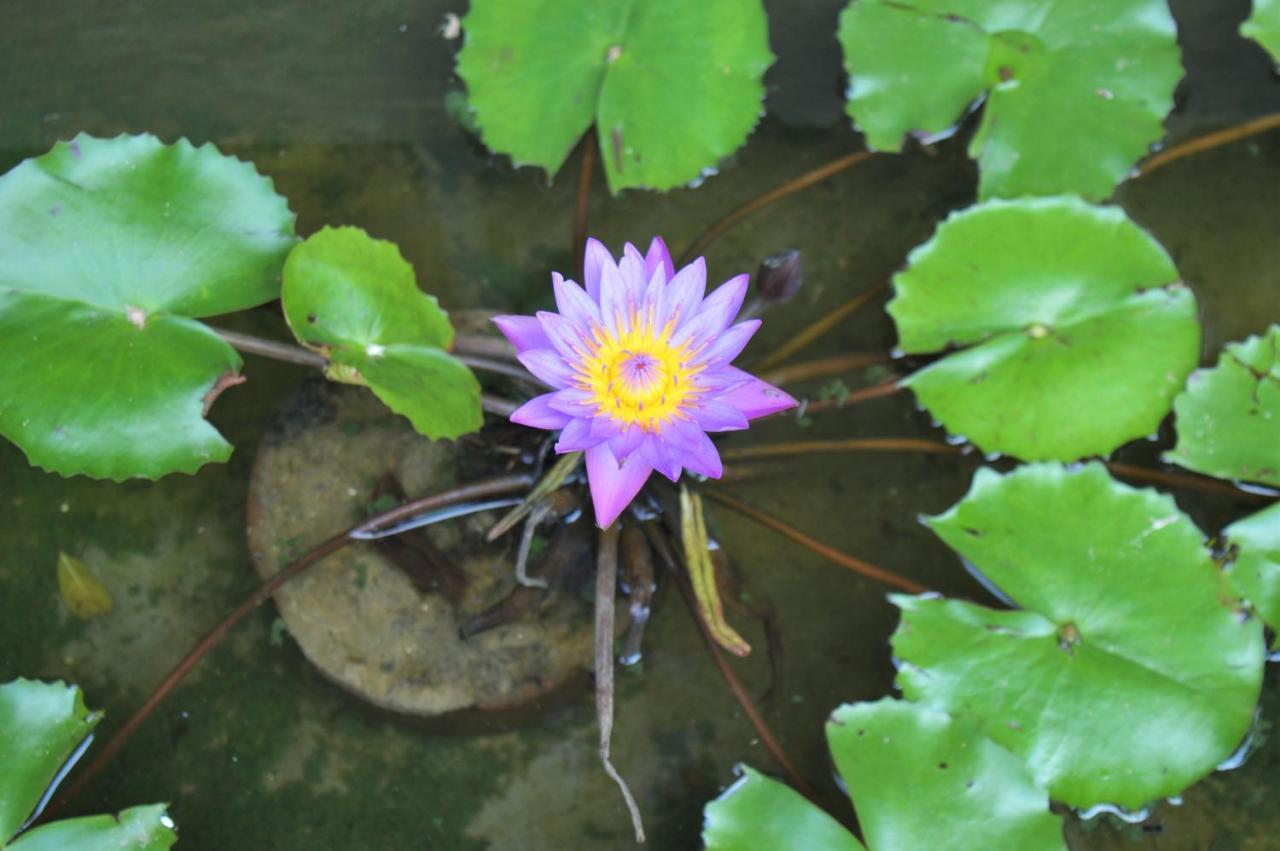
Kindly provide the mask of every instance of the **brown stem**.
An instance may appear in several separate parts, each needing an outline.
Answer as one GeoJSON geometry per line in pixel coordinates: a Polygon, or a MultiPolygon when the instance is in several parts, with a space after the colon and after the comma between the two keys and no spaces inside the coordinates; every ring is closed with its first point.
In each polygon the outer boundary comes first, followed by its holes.
{"type": "Polygon", "coordinates": [[[1119,477],[1135,481],[1156,484],[1174,488],[1197,491],[1257,502],[1274,502],[1275,498],[1262,493],[1249,492],[1236,487],[1229,483],[1202,476],[1157,470],[1118,462],[1104,462],[1107,468],[1119,477]]]}
{"type": "Polygon", "coordinates": [[[653,550],[663,563],[668,575],[675,579],[692,617],[722,677],[761,741],[797,791],[816,803],[816,793],[787,757],[767,723],[757,709],[745,687],[715,642],[706,623],[701,618],[688,576],[680,566],[663,532],[654,521],[647,521],[641,524],[653,550]]]}
{"type": "Polygon", "coordinates": [[[917,594],[927,591],[926,587],[916,582],[842,552],[822,543],[775,517],[753,506],[718,491],[707,491],[705,498],[719,503],[786,537],[792,541],[841,566],[867,577],[907,592],[917,594]]]}
{"type": "Polygon", "coordinates": [[[639,808],[628,785],[613,765],[610,757],[611,739],[614,716],[614,620],[617,589],[617,573],[620,525],[616,522],[600,532],[598,540],[594,636],[594,661],[596,710],[599,733],[599,756],[606,772],[618,786],[630,815],[637,844],[645,843],[645,836],[639,808]]]}
{"type": "Polygon", "coordinates": [[[869,151],[861,151],[843,156],[784,183],[760,195],[737,208],[703,232],[685,249],[677,265],[683,266],[704,251],[713,242],[739,222],[773,203],[800,191],[871,158],[874,154],[869,151]]]}
{"type": "Polygon", "coordinates": [[[502,337],[493,335],[457,333],[454,338],[454,343],[452,351],[456,354],[466,354],[515,361],[515,349],[509,341],[502,337]]]}
{"type": "Polygon", "coordinates": [[[875,365],[884,364],[892,361],[889,352],[880,352],[864,353],[860,352],[835,356],[773,369],[759,374],[758,377],[769,383],[779,385],[842,374],[875,365]]]}
{"type": "Polygon", "coordinates": [[[580,163],[579,178],[576,200],[572,250],[574,261],[582,264],[584,260],[587,233],[590,192],[594,170],[597,145],[595,127],[588,131],[583,141],[584,149],[580,163]]]}
{"type": "Polygon", "coordinates": [[[908,438],[863,438],[857,439],[810,440],[741,447],[732,447],[721,450],[721,457],[726,460],[738,460],[781,457],[829,452],[920,452],[942,454],[957,454],[962,451],[962,447],[932,440],[908,438]]]}
{"type": "Polygon", "coordinates": [[[211,330],[236,350],[280,361],[321,369],[328,365],[328,359],[317,353],[295,345],[265,339],[225,329],[209,326],[211,330]]]}
{"type": "Polygon", "coordinates": [[[548,387],[545,383],[538,379],[522,366],[508,361],[475,355],[454,352],[454,357],[470,368],[502,375],[541,387],[548,387]]]}
{"type": "Polygon", "coordinates": [[[491,478],[421,498],[376,515],[328,539],[267,579],[230,614],[217,625],[181,660],[81,773],[57,795],[40,818],[47,821],[93,780],[178,684],[230,630],[283,586],[329,555],[340,550],[352,542],[352,533],[390,525],[406,517],[458,503],[522,490],[532,484],[532,477],[524,473],[491,478]]]}
{"type": "Polygon", "coordinates": [[[1144,177],[1183,158],[1232,143],[1280,127],[1280,112],[1274,113],[1214,132],[1193,138],[1169,147],[1145,160],[1136,168],[1134,177],[1144,177]]]}
{"type": "MultiPolygon", "coordinates": [[[[841,399],[832,398],[809,401],[803,408],[804,414],[817,413],[834,408],[845,408],[866,401],[896,394],[904,389],[897,378],[879,384],[851,391],[841,399]]],[[[784,413],[793,413],[789,411],[784,413]]]]}
{"type": "Polygon", "coordinates": [[[804,348],[838,324],[851,316],[888,288],[882,284],[863,291],[808,326],[756,365],[758,369],[768,368],[784,361],[804,348]]]}

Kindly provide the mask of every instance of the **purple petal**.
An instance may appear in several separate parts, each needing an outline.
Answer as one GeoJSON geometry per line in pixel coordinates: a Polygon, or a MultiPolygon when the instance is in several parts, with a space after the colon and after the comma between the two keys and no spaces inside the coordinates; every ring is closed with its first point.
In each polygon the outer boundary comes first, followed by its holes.
{"type": "Polygon", "coordinates": [[[677,450],[692,450],[701,444],[699,438],[703,435],[702,430],[695,421],[680,417],[676,417],[664,423],[661,429],[661,438],[677,450]]]}
{"type": "Polygon", "coordinates": [[[645,259],[631,243],[625,243],[623,257],[617,266],[626,289],[629,306],[633,308],[642,301],[650,275],[646,273],[645,259]]]}
{"type": "Polygon", "coordinates": [[[673,338],[673,344],[678,345],[692,340],[696,346],[727,328],[739,311],[749,286],[749,275],[739,275],[722,285],[703,301],[696,314],[683,325],[673,338]]]}
{"type": "Polygon", "coordinates": [[[711,395],[719,395],[742,385],[756,380],[754,376],[738,368],[726,364],[709,368],[695,375],[690,382],[697,389],[711,395]]]}
{"type": "Polygon", "coordinates": [[[642,444],[637,453],[637,457],[641,458],[673,483],[678,481],[683,468],[681,462],[679,450],[663,441],[649,436],[642,444]]]}
{"type": "Polygon", "coordinates": [[[635,454],[620,466],[606,442],[585,451],[588,479],[598,527],[607,528],[631,502],[647,480],[653,468],[635,454]]]}
{"type": "Polygon", "coordinates": [[[761,325],[761,320],[753,319],[736,324],[714,338],[710,344],[693,358],[694,363],[700,363],[712,368],[730,362],[738,356],[761,325]]]}
{"type": "Polygon", "coordinates": [[[574,378],[574,373],[565,361],[557,352],[550,348],[541,348],[518,352],[517,357],[524,366],[536,377],[554,388],[563,388],[569,386],[574,378]]]}
{"type": "Polygon", "coordinates": [[[539,310],[537,317],[547,337],[556,351],[565,359],[572,363],[579,363],[587,356],[587,347],[580,332],[580,327],[567,318],[559,314],[539,310]]]}
{"type": "Polygon", "coordinates": [[[510,420],[515,423],[539,429],[554,430],[564,428],[571,420],[570,416],[549,406],[550,397],[554,394],[544,394],[527,402],[511,414],[510,420]]]}
{"type": "Polygon", "coordinates": [[[695,405],[692,412],[699,427],[704,431],[715,432],[741,430],[748,428],[748,419],[739,409],[728,403],[717,399],[704,399],[695,405]]]}
{"type": "Polygon", "coordinates": [[[783,391],[761,380],[753,378],[750,381],[718,397],[718,401],[726,403],[738,409],[749,419],[753,419],[782,411],[797,406],[796,400],[783,391]]]}
{"type": "Polygon", "coordinates": [[[549,407],[575,417],[591,417],[597,415],[598,407],[591,392],[577,388],[567,388],[547,395],[549,407]]]}
{"type": "Polygon", "coordinates": [[[591,434],[591,421],[586,419],[572,418],[563,429],[555,447],[556,453],[562,453],[587,450],[602,443],[602,439],[595,437],[591,434]]]}
{"type": "Polygon", "coordinates": [[[679,271],[667,284],[660,323],[664,325],[669,321],[674,321],[677,327],[685,320],[693,317],[702,301],[705,292],[706,278],[705,260],[700,257],[679,271]]]}
{"type": "Polygon", "coordinates": [[[600,303],[600,285],[603,269],[608,268],[616,269],[615,261],[606,247],[600,242],[593,238],[589,238],[586,244],[584,260],[584,280],[586,292],[594,302],[600,303]]]}
{"type": "Polygon", "coordinates": [[[592,329],[601,325],[601,317],[598,305],[587,293],[573,281],[567,280],[557,273],[553,273],[553,289],[559,313],[584,330],[592,329]]]}
{"type": "Polygon", "coordinates": [[[492,321],[514,346],[518,353],[530,349],[551,348],[551,343],[544,333],[540,324],[536,318],[531,316],[511,315],[492,316],[492,321]]]}
{"type": "Polygon", "coordinates": [[[720,478],[723,472],[722,462],[713,442],[703,433],[699,431],[700,440],[697,447],[683,453],[683,463],[684,467],[694,473],[716,479],[720,478]]]}
{"type": "Polygon", "coordinates": [[[675,276],[674,264],[669,251],[662,237],[655,237],[651,242],[645,260],[646,278],[652,278],[654,272],[660,268],[663,270],[664,280],[669,281],[675,276]]]}
{"type": "Polygon", "coordinates": [[[644,430],[634,425],[630,425],[619,430],[618,434],[614,435],[609,441],[610,448],[616,458],[625,463],[640,447],[647,435],[644,430]]]}
{"type": "Polygon", "coordinates": [[[591,424],[591,434],[598,442],[604,440],[613,438],[622,433],[626,426],[611,416],[603,415],[598,415],[593,417],[591,424]]]}
{"type": "Polygon", "coordinates": [[[628,298],[627,287],[619,270],[611,264],[601,269],[599,298],[601,314],[605,328],[616,335],[628,327],[628,298]]]}

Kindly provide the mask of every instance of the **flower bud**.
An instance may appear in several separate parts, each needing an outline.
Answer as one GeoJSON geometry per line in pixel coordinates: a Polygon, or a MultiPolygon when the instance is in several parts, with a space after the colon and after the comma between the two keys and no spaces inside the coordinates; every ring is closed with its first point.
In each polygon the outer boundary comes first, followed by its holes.
{"type": "Polygon", "coordinates": [[[766,304],[774,305],[788,302],[796,295],[803,283],[803,264],[800,252],[794,249],[790,249],[766,257],[761,263],[756,275],[756,297],[766,304]]]}

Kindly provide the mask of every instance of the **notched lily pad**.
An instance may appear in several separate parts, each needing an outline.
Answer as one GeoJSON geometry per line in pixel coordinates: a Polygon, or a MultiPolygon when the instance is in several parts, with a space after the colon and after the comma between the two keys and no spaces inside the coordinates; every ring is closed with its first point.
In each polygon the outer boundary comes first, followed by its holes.
{"type": "Polygon", "coordinates": [[[218,392],[239,380],[240,359],[230,346],[193,318],[246,309],[276,298],[283,261],[293,243],[293,218],[284,199],[249,164],[182,140],[168,146],[151,136],[123,136],[107,140],[82,135],[18,166],[0,178],[0,433],[20,446],[33,464],[64,475],[85,474],[100,478],[158,477],[173,472],[193,472],[206,462],[226,460],[232,448],[203,417],[218,392]]]}
{"type": "Polygon", "coordinates": [[[1047,793],[1033,782],[1021,760],[983,735],[972,725],[931,708],[886,698],[874,703],[847,704],[834,711],[826,727],[830,748],[855,806],[862,831],[870,851],[913,851],[943,848],[962,851],[1065,851],[1060,817],[1050,813],[1047,793]]]}
{"type": "Polygon", "coordinates": [[[763,74],[772,61],[761,0],[701,0],[695,4],[672,0],[541,0],[517,3],[475,0],[463,23],[467,38],[456,65],[469,90],[469,104],[487,147],[510,156],[517,165],[538,165],[554,175],[582,135],[594,124],[610,190],[637,187],[665,190],[694,181],[741,145],[763,113],[763,74]]]}
{"type": "Polygon", "coordinates": [[[920,401],[952,434],[964,436],[986,452],[1004,453],[1026,460],[1071,460],[1108,453],[1129,440],[1154,433],[1198,357],[1200,337],[1195,300],[1165,251],[1118,208],[1092,206],[1074,197],[988,201],[949,217],[929,241],[911,253],[907,268],[894,278],[896,296],[887,308],[897,324],[901,349],[910,354],[946,353],[942,358],[904,380],[920,401]]]}
{"type": "Polygon", "coordinates": [[[847,109],[873,149],[898,150],[907,135],[935,136],[950,133],[971,104],[983,102],[983,114],[969,153],[979,162],[982,198],[1075,193],[1094,200],[1104,199],[1163,134],[1162,121],[1172,107],[1173,90],[1182,73],[1174,23],[1164,0],[1075,0],[1069,3],[1012,3],[985,0],[854,0],[841,16],[839,34],[850,79],[847,109]]]}
{"type": "Polygon", "coordinates": [[[453,344],[453,326],[434,298],[419,291],[413,271],[393,243],[373,239],[357,227],[323,228],[291,252],[285,267],[282,300],[287,320],[298,340],[329,357],[328,377],[341,382],[367,385],[390,409],[409,418],[416,430],[432,438],[453,438],[481,427],[480,385],[469,369],[446,351],[453,344]]]}
{"type": "Polygon", "coordinates": [[[1236,749],[1251,725],[1260,690],[1264,653],[1260,622],[1242,616],[1198,530],[1168,496],[1114,482],[1099,463],[1074,469],[1045,464],[1025,466],[1005,476],[980,469],[968,496],[943,515],[927,520],[932,529],[1020,608],[1010,611],[933,597],[894,596],[904,615],[892,643],[902,665],[897,679],[907,699],[925,701],[977,723],[986,735],[1025,760],[1033,777],[1056,799],[1079,809],[1107,803],[1136,810],[1152,800],[1176,794],[1208,773],[1236,749]]]}
{"type": "MultiPolygon", "coordinates": [[[[1247,600],[1252,609],[1274,631],[1280,634],[1280,503],[1233,523],[1223,531],[1223,536],[1230,545],[1233,556],[1225,571],[1227,579],[1238,594],[1247,600]]],[[[1273,647],[1280,644],[1280,635],[1273,640],[1273,647]]]]}
{"type": "MultiPolygon", "coordinates": [[[[939,848],[960,851],[1064,851],[1061,819],[1050,812],[1047,794],[1034,783],[1019,759],[984,736],[970,722],[958,721],[930,707],[885,698],[879,702],[845,705],[835,710],[826,726],[827,739],[837,766],[846,783],[870,851],[910,851],[939,848]]],[[[832,818],[789,787],[744,767],[743,776],[705,809],[703,837],[708,851],[752,851],[765,848],[781,851],[860,851],[865,847],[832,818]]]]}
{"type": "Polygon", "coordinates": [[[1274,61],[1280,62],[1280,3],[1275,0],[1253,0],[1253,9],[1249,18],[1240,27],[1240,34],[1256,41],[1268,51],[1274,61]]]}
{"type": "Polygon", "coordinates": [[[91,816],[54,822],[19,833],[52,787],[82,752],[102,714],[88,711],[79,687],[19,679],[0,685],[0,812],[0,849],[19,851],[62,851],[69,849],[119,849],[123,851],[164,851],[178,839],[163,805],[138,806],[114,816],[91,816]]]}
{"type": "Polygon", "coordinates": [[[1228,344],[1215,367],[1196,371],[1189,379],[1185,390],[1173,400],[1178,441],[1164,459],[1191,470],[1220,478],[1280,485],[1280,326],[1272,326],[1264,335],[1251,337],[1242,342],[1228,344]]]}

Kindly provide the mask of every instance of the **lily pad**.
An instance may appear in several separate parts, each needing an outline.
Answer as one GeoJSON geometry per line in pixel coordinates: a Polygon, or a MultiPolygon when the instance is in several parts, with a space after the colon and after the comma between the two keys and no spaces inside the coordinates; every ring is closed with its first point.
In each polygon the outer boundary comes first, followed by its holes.
{"type": "Polygon", "coordinates": [[[510,156],[517,165],[534,164],[554,175],[582,135],[595,123],[608,185],[613,193],[632,186],[663,190],[694,182],[742,144],[763,113],[763,74],[772,61],[761,0],[608,0],[534,0],[518,3],[476,0],[464,20],[466,38],[456,69],[468,86],[470,106],[487,147],[510,156]]]}
{"type": "Polygon", "coordinates": [[[22,447],[31,462],[53,472],[116,479],[193,472],[206,462],[227,460],[232,448],[203,417],[220,391],[239,381],[240,358],[215,333],[192,318],[250,308],[277,297],[281,267],[293,241],[293,218],[286,203],[250,165],[219,153],[211,144],[196,148],[185,140],[167,146],[150,135],[104,140],[82,135],[18,166],[0,178],[0,434],[22,447]]]}
{"type": "Polygon", "coordinates": [[[865,847],[834,819],[790,787],[766,776],[747,766],[740,766],[741,778],[704,807],[704,824],[702,836],[707,851],[756,851],[763,848],[786,851],[865,851],[865,847]]]}
{"type": "Polygon", "coordinates": [[[1175,25],[1164,0],[1075,0],[1069,3],[1010,3],[997,0],[854,0],[841,16],[839,34],[850,79],[847,110],[873,149],[898,150],[907,135],[948,135],[972,104],[984,103],[983,113],[969,152],[979,163],[981,198],[1076,193],[1093,200],[1105,199],[1163,133],[1162,121],[1172,107],[1174,87],[1182,75],[1175,25]]]}
{"type": "MultiPolygon", "coordinates": [[[[1246,600],[1261,619],[1274,631],[1280,632],[1280,503],[1231,524],[1223,532],[1223,536],[1233,547],[1235,554],[1225,573],[1233,588],[1246,600]]],[[[1280,644],[1280,637],[1273,644],[1280,644]]]]}
{"type": "Polygon", "coordinates": [[[1253,10],[1249,18],[1240,27],[1240,34],[1256,41],[1269,52],[1274,61],[1280,62],[1280,3],[1275,0],[1253,0],[1253,10]]]}
{"type": "MultiPolygon", "coordinates": [[[[1050,812],[1047,793],[1035,785],[1021,761],[983,735],[972,725],[925,706],[885,698],[879,702],[845,705],[835,710],[825,728],[835,763],[846,783],[870,851],[913,851],[936,848],[965,851],[1064,851],[1061,819],[1050,812]]],[[[745,767],[741,779],[706,807],[703,836],[708,851],[752,851],[765,847],[779,851],[855,851],[865,848],[837,822],[790,788],[745,767]]]]}
{"type": "Polygon", "coordinates": [[[1242,342],[1228,344],[1215,367],[1196,371],[1188,380],[1186,388],[1174,401],[1177,444],[1164,458],[1191,470],[1220,478],[1280,485],[1280,326],[1272,326],[1265,335],[1251,337],[1242,342]]]}
{"type": "Polygon", "coordinates": [[[826,726],[830,748],[855,806],[867,845],[873,851],[913,851],[944,848],[954,851],[1064,851],[1061,818],[1050,812],[1047,793],[1033,782],[1021,760],[985,737],[973,725],[927,707],[886,698],[877,702],[846,705],[835,710],[826,726]]]}
{"type": "Polygon", "coordinates": [[[115,816],[92,816],[47,824],[14,837],[44,800],[47,790],[54,786],[88,743],[88,737],[102,716],[87,709],[78,687],[18,679],[0,686],[0,810],[0,849],[39,851],[58,849],[125,849],[129,851],[156,851],[170,847],[177,839],[163,805],[136,807],[115,816]]]}
{"type": "Polygon", "coordinates": [[[453,342],[453,327],[435,299],[419,291],[413,270],[393,243],[373,239],[357,227],[325,228],[295,248],[285,265],[282,298],[286,318],[298,340],[329,357],[328,377],[348,383],[365,384],[392,410],[407,417],[419,432],[433,438],[453,438],[481,427],[480,385],[468,367],[447,353],[453,342]]]}
{"type": "Polygon", "coordinates": [[[892,643],[902,665],[897,679],[907,699],[931,702],[955,716],[973,719],[989,737],[1025,760],[1033,777],[1054,798],[1078,809],[1105,803],[1135,809],[1155,799],[1177,794],[1232,754],[1249,730],[1259,695],[1264,657],[1261,623],[1240,615],[1200,532],[1168,496],[1119,484],[1096,462],[1075,469],[1046,464],[1024,466],[1005,476],[980,469],[968,495],[948,512],[927,521],[932,529],[1020,608],[1008,611],[931,596],[893,596],[904,615],[892,643]]]}
{"type": "Polygon", "coordinates": [[[1108,453],[1129,440],[1154,433],[1197,360],[1200,342],[1195,300],[1162,247],[1117,208],[1092,206],[1074,197],[988,201],[950,216],[929,241],[912,252],[907,268],[894,278],[896,296],[888,308],[897,326],[902,350],[915,355],[956,350],[907,378],[904,382],[950,433],[964,436],[986,452],[1004,453],[1026,460],[1071,460],[1108,453]]]}

